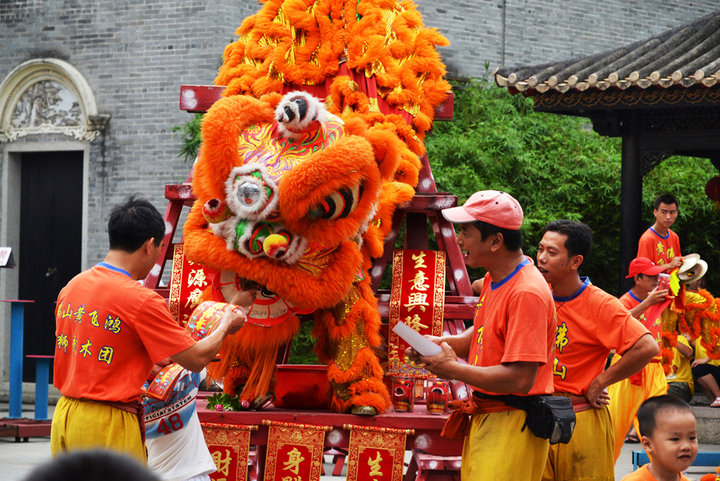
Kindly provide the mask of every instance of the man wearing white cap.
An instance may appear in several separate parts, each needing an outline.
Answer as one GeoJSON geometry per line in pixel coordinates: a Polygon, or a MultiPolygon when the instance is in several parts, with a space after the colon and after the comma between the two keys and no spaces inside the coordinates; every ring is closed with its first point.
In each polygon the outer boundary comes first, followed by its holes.
{"type": "Polygon", "coordinates": [[[555,309],[549,287],[530,259],[523,255],[520,229],[523,219],[523,210],[515,198],[503,192],[489,190],[475,193],[461,206],[443,210],[442,214],[449,221],[461,225],[456,241],[465,254],[466,264],[471,267],[482,267],[487,270],[474,318],[474,326],[459,335],[432,339],[443,348],[437,356],[422,357],[411,351],[411,357],[418,359],[439,378],[462,380],[475,388],[470,429],[466,436],[462,457],[461,479],[475,480],[540,480],[545,466],[549,445],[548,440],[537,437],[528,429],[524,429],[526,413],[490,396],[499,394],[536,395],[553,393],[552,356],[555,328],[555,309]],[[458,356],[468,359],[468,364],[459,361],[458,356]]]}

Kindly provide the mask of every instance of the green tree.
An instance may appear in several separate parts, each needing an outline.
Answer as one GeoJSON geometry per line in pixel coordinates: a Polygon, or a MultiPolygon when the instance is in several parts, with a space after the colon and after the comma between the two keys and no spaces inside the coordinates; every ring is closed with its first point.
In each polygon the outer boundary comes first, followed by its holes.
{"type": "MultiPolygon", "coordinates": [[[[620,272],[619,262],[621,139],[603,137],[593,132],[589,119],[534,112],[532,99],[511,94],[483,79],[454,82],[455,105],[453,122],[435,123],[432,133],[426,138],[426,147],[438,189],[456,194],[463,203],[474,191],[486,189],[504,190],[515,196],[524,208],[526,220],[523,226],[524,247],[527,254],[534,257],[541,230],[548,221],[564,218],[585,222],[594,232],[593,252],[581,271],[597,285],[614,294],[619,294],[620,272]]],[[[652,199],[663,192],[675,193],[681,204],[681,214],[676,225],[684,252],[698,252],[711,265],[718,265],[716,249],[719,213],[712,210],[712,204],[703,193],[705,182],[716,173],[709,160],[675,157],[663,162],[645,176],[643,194],[647,227],[652,219],[652,199]]],[[[711,273],[708,280],[711,287],[720,276],[711,273]]]]}

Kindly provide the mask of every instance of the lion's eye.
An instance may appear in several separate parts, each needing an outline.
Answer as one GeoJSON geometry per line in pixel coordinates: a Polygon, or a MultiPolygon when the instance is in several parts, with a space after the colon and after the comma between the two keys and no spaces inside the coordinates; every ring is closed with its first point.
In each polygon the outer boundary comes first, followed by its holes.
{"type": "Polygon", "coordinates": [[[313,220],[318,219],[333,220],[346,217],[356,208],[362,193],[362,185],[357,185],[351,188],[344,188],[328,196],[319,204],[310,209],[309,216],[313,220]]]}

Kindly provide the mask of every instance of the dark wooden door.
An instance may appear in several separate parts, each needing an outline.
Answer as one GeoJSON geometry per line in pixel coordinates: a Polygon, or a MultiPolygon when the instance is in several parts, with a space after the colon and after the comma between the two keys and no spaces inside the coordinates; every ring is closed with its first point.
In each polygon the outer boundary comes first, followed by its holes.
{"type": "MultiPolygon", "coordinates": [[[[54,354],[55,332],[54,308],[57,296],[64,285],[74,276],[80,272],[81,266],[82,216],[82,179],[83,153],[75,151],[24,153],[21,158],[20,251],[16,268],[19,269],[19,299],[35,300],[34,304],[26,304],[24,320],[24,354],[54,354]]],[[[24,360],[23,381],[35,381],[34,362],[24,360]]]]}

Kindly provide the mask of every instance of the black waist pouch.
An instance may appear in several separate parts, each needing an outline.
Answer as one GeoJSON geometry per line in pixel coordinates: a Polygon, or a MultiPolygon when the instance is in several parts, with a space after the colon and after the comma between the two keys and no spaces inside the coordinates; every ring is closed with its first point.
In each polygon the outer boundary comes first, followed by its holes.
{"type": "Polygon", "coordinates": [[[526,418],[523,430],[528,427],[533,434],[540,438],[549,440],[550,444],[562,443],[567,444],[570,440],[575,427],[576,419],[571,401],[568,397],[562,396],[543,395],[529,396],[501,395],[494,396],[480,395],[480,397],[495,398],[503,401],[509,406],[526,411],[526,418]]]}

